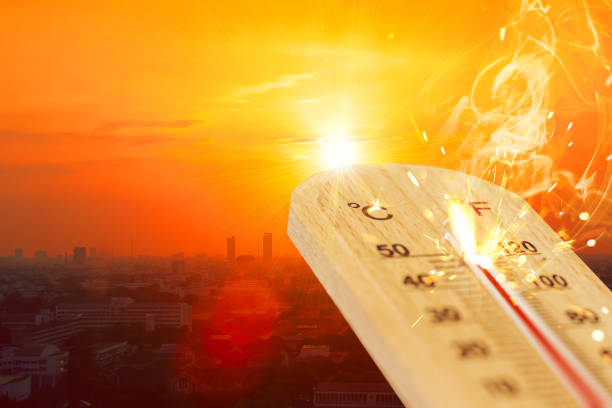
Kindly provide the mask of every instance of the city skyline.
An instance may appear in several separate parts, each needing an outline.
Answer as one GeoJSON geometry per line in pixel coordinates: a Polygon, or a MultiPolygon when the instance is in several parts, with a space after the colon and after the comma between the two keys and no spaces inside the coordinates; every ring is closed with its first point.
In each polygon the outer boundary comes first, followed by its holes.
{"type": "Polygon", "coordinates": [[[201,8],[165,2],[153,8],[135,4],[5,4],[0,15],[0,31],[7,40],[1,72],[4,98],[0,101],[1,214],[0,253],[8,254],[16,247],[56,254],[81,243],[121,255],[141,254],[224,253],[223,237],[238,234],[245,253],[256,253],[262,231],[273,232],[277,254],[298,255],[285,235],[290,194],[301,182],[316,172],[351,163],[407,163],[461,169],[506,185],[507,189],[529,195],[530,203],[580,248],[591,238],[598,242],[591,251],[610,252],[610,199],[602,196],[610,179],[610,128],[605,122],[610,73],[600,59],[609,54],[607,41],[593,51],[590,26],[605,37],[608,15],[603,11],[592,12],[589,26],[578,1],[575,13],[564,13],[565,5],[555,3],[546,16],[556,22],[556,49],[563,67],[538,53],[523,56],[538,61],[539,76],[524,75],[531,65],[491,65],[490,76],[516,69],[512,74],[535,79],[528,89],[542,93],[528,97],[519,85],[508,97],[491,93],[491,78],[478,75],[494,61],[511,62],[525,37],[541,38],[541,31],[513,23],[520,6],[496,5],[485,11],[478,0],[437,7],[393,1],[383,7],[347,7],[338,2],[323,5],[265,2],[256,11],[248,1],[236,7],[220,2],[201,8]],[[486,118],[507,118],[480,128],[476,106],[492,114],[486,118]],[[540,105],[513,110],[503,102],[511,100],[532,101],[540,105]],[[511,160],[513,166],[504,178],[502,168],[511,160]],[[493,157],[498,167],[481,169],[493,157]],[[577,215],[591,213],[587,226],[577,215]],[[533,113],[534,117],[515,116],[522,111],[533,113]],[[576,17],[565,25],[568,15],[576,17]]]}
{"type": "MultiPolygon", "coordinates": [[[[78,251],[78,258],[82,260],[87,258],[106,257],[112,257],[117,256],[121,257],[150,256],[162,256],[173,257],[178,253],[176,252],[165,254],[153,254],[137,253],[124,255],[120,254],[115,254],[113,250],[109,251],[102,250],[98,254],[98,247],[92,246],[91,247],[79,245],[63,251],[55,253],[51,253],[44,249],[39,248],[29,251],[19,247],[13,248],[12,254],[4,255],[0,253],[0,258],[8,256],[17,259],[39,259],[60,257],[73,260],[78,251]]],[[[253,255],[263,259],[269,259],[273,257],[272,250],[272,233],[265,232],[259,242],[255,244],[255,251],[249,253],[247,250],[237,251],[237,245],[238,241],[235,236],[227,237],[226,242],[225,252],[221,253],[207,253],[204,251],[197,251],[187,254],[189,256],[198,256],[203,254],[216,257],[224,257],[228,260],[233,260],[237,257],[243,255],[253,255]],[[230,247],[233,255],[230,258],[230,247]]],[[[181,250],[180,254],[185,254],[181,250]]]]}

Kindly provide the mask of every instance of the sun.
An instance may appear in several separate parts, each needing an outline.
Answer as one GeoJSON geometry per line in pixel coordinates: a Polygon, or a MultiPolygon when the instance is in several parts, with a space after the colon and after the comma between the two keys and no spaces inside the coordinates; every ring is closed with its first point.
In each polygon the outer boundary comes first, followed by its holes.
{"type": "Polygon", "coordinates": [[[327,168],[335,168],[347,166],[357,163],[357,151],[355,142],[344,138],[324,138],[320,140],[321,162],[327,168]]]}

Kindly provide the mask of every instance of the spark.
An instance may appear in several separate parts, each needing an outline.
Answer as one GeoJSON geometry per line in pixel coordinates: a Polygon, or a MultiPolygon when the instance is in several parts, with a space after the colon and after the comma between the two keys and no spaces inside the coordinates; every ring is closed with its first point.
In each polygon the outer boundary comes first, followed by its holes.
{"type": "Polygon", "coordinates": [[[505,188],[507,183],[508,177],[508,175],[504,172],[503,176],[502,177],[501,187],[504,188],[505,188]]]}
{"type": "Polygon", "coordinates": [[[612,85],[612,72],[608,77],[605,82],[605,85],[608,86],[612,85]]]}
{"type": "Polygon", "coordinates": [[[568,148],[569,147],[573,146],[574,142],[572,141],[571,140],[568,144],[568,148]]]}
{"type": "Polygon", "coordinates": [[[566,240],[568,241],[563,241],[560,243],[556,244],[554,248],[553,247],[553,252],[561,251],[561,250],[569,248],[572,248],[572,246],[575,241],[576,240],[566,240]]]}
{"type": "Polygon", "coordinates": [[[411,326],[411,328],[414,328],[420,321],[423,317],[423,314],[421,314],[415,321],[411,326]]]}
{"type": "Polygon", "coordinates": [[[597,329],[592,332],[592,337],[594,341],[600,342],[604,340],[605,336],[604,332],[598,329],[597,329]]]}
{"type": "Polygon", "coordinates": [[[549,193],[557,186],[557,182],[556,182],[546,191],[549,193]]]}
{"type": "Polygon", "coordinates": [[[526,261],[526,256],[524,255],[520,255],[518,258],[518,266],[522,266],[526,261]]]}
{"type": "Polygon", "coordinates": [[[428,137],[425,131],[423,131],[422,134],[423,138],[425,142],[428,142],[428,137]]]}
{"type": "Polygon", "coordinates": [[[443,155],[445,155],[446,154],[445,150],[443,146],[440,147],[440,148],[443,155]]]}
{"type": "Polygon", "coordinates": [[[567,125],[567,130],[570,130],[572,128],[573,124],[573,122],[569,122],[568,127],[567,125]]]}
{"type": "Polygon", "coordinates": [[[490,254],[494,253],[487,248],[477,246],[476,236],[475,221],[473,213],[464,202],[451,200],[448,211],[450,224],[450,230],[456,242],[460,245],[463,252],[463,256],[467,262],[487,268],[490,268],[493,262],[490,254]]]}
{"type": "Polygon", "coordinates": [[[444,197],[444,198],[448,200],[450,198],[449,194],[445,194],[444,197]]]}
{"type": "Polygon", "coordinates": [[[611,161],[612,159],[612,154],[606,157],[606,161],[611,161]]]}
{"type": "Polygon", "coordinates": [[[412,172],[408,171],[408,176],[412,182],[416,187],[418,187],[420,186],[418,181],[416,177],[414,176],[412,172]]]}
{"type": "Polygon", "coordinates": [[[607,314],[609,313],[609,309],[608,308],[604,306],[604,307],[601,308],[602,313],[607,314]]]}
{"type": "Polygon", "coordinates": [[[536,279],[536,275],[533,273],[528,273],[530,274],[526,275],[526,280],[531,283],[533,283],[536,279]]]}
{"type": "Polygon", "coordinates": [[[565,213],[562,211],[560,211],[559,214],[561,216],[565,213]]]}
{"type": "Polygon", "coordinates": [[[580,220],[585,221],[589,219],[589,213],[587,212],[581,212],[579,215],[580,220]]]}
{"type": "Polygon", "coordinates": [[[527,213],[527,212],[525,209],[524,212],[523,210],[519,216],[519,218],[523,218],[527,213]]]}
{"type": "Polygon", "coordinates": [[[586,244],[587,244],[588,247],[594,247],[596,244],[596,240],[594,239],[589,239],[586,244]]]}
{"type": "Polygon", "coordinates": [[[506,27],[501,27],[499,33],[501,42],[502,41],[504,41],[506,33],[506,27]]]}
{"type": "Polygon", "coordinates": [[[454,280],[456,277],[456,275],[452,275],[447,278],[450,280],[454,280]]]}
{"type": "Polygon", "coordinates": [[[547,116],[547,119],[552,119],[552,118],[554,114],[554,112],[552,111],[550,111],[547,116]]]}

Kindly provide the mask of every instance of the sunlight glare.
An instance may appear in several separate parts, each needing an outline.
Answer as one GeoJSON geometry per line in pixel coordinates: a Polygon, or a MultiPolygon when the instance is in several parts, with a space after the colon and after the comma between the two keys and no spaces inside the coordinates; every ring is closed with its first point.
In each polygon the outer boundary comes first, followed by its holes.
{"type": "Polygon", "coordinates": [[[356,158],[357,158],[355,142],[342,138],[324,138],[320,140],[322,161],[325,167],[330,168],[334,168],[348,166],[356,163],[356,158]]]}

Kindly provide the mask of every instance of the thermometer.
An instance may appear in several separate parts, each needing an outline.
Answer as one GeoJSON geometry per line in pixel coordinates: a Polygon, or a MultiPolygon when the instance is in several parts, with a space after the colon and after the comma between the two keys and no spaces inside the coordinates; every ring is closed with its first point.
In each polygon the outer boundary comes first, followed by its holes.
{"type": "Polygon", "coordinates": [[[287,232],[406,407],[612,407],[612,296],[608,289],[557,234],[522,198],[487,181],[452,170],[423,166],[391,164],[353,166],[316,174],[298,186],[292,195],[287,232]]]}

